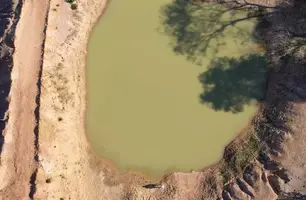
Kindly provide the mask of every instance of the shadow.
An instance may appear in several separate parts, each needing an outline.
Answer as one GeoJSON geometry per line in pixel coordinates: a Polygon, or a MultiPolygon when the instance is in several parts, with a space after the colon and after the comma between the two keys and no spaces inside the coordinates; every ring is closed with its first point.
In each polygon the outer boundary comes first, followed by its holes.
{"type": "MultiPolygon", "coordinates": [[[[254,101],[265,101],[260,109],[258,117],[253,119],[252,134],[258,136],[260,144],[254,151],[254,155],[259,154],[258,158],[266,169],[273,173],[273,177],[278,177],[284,180],[285,184],[292,180],[284,168],[279,167],[283,164],[270,159],[263,154],[263,151],[274,158],[284,155],[284,146],[288,141],[288,137],[299,138],[303,132],[302,128],[294,120],[305,115],[300,103],[306,101],[306,6],[305,0],[288,0],[271,7],[251,5],[256,11],[252,16],[258,15],[258,23],[253,32],[253,37],[257,42],[261,43],[267,52],[268,62],[260,55],[250,55],[236,59],[224,57],[214,60],[208,70],[201,74],[199,78],[203,86],[204,91],[200,96],[202,102],[209,105],[216,110],[223,110],[236,113],[243,110],[243,106],[254,101]],[[258,88],[266,89],[264,99],[258,88]],[[270,68],[268,74],[263,66],[268,64],[270,68]],[[266,84],[264,85],[265,76],[267,76],[266,84]]],[[[220,37],[214,34],[206,34],[208,30],[200,30],[198,26],[191,25],[194,19],[190,14],[190,5],[197,12],[203,6],[199,4],[193,5],[187,1],[175,1],[163,8],[163,14],[168,16],[164,17],[165,21],[166,31],[173,39],[172,44],[176,53],[196,58],[202,56],[205,51],[205,41],[210,41],[211,36],[220,37]]],[[[242,154],[247,156],[249,145],[245,148],[239,149],[237,143],[232,143],[226,147],[224,155],[225,162],[231,162],[225,166],[232,173],[251,165],[253,161],[246,159],[247,164],[243,163],[243,167],[237,164],[231,169],[232,160],[238,159],[242,154]],[[226,157],[230,152],[231,156],[226,157]]],[[[306,194],[295,192],[283,193],[281,190],[278,199],[283,200],[306,200],[306,194]]],[[[295,152],[289,152],[296,154],[303,150],[302,140],[295,140],[295,152]]],[[[260,174],[256,174],[247,179],[253,186],[260,178],[260,174]]],[[[226,191],[221,194],[224,199],[231,199],[231,191],[226,191]]],[[[227,9],[233,8],[239,4],[234,4],[227,9]]],[[[263,181],[268,181],[266,177],[262,176],[263,181]]],[[[222,30],[223,25],[216,30],[222,30]]],[[[304,163],[300,160],[295,161],[299,163],[304,163]]],[[[199,24],[208,22],[196,22],[199,24]]],[[[211,28],[206,25],[206,29],[211,28]]]]}
{"type": "Polygon", "coordinates": [[[305,27],[306,13],[306,6],[305,1],[295,0],[288,0],[290,1],[285,1],[277,5],[273,14],[267,15],[265,17],[259,18],[258,22],[253,32],[253,37],[255,41],[264,45],[270,59],[271,64],[278,65],[281,60],[281,62],[285,61],[286,57],[291,56],[297,52],[300,48],[306,44],[306,31],[305,27]]]}
{"type": "Polygon", "coordinates": [[[240,4],[236,3],[229,5],[196,2],[185,0],[176,0],[166,5],[161,8],[161,17],[164,33],[170,37],[170,44],[176,54],[185,56],[190,61],[196,64],[201,65],[204,58],[213,58],[208,70],[199,75],[199,79],[203,88],[203,93],[199,95],[201,103],[205,104],[217,111],[222,111],[236,113],[242,112],[245,106],[255,102],[262,101],[264,97],[263,93],[264,89],[267,69],[267,62],[264,56],[253,54],[238,58],[222,57],[220,58],[215,55],[226,46],[230,51],[228,40],[234,40],[234,44],[242,44],[247,43],[253,40],[252,33],[253,31],[250,26],[241,26],[242,22],[250,20],[264,16],[262,6],[258,9],[250,9],[249,4],[240,4]]]}
{"type": "Polygon", "coordinates": [[[10,77],[12,58],[10,54],[11,54],[12,50],[10,46],[9,47],[10,43],[11,42],[7,41],[7,35],[10,22],[9,20],[12,16],[13,14],[12,5],[11,1],[5,0],[0,2],[0,152],[1,154],[3,143],[4,145],[4,138],[3,133],[2,133],[6,125],[7,120],[7,116],[6,112],[8,109],[8,103],[7,99],[10,89],[11,82],[10,77]]]}
{"type": "Polygon", "coordinates": [[[4,0],[0,2],[0,154],[1,156],[2,149],[4,142],[3,130],[4,130],[9,117],[7,112],[9,104],[8,99],[9,94],[11,86],[11,73],[13,62],[12,56],[14,51],[14,38],[16,26],[17,22],[18,23],[21,10],[21,2],[15,3],[9,0],[4,0]],[[10,23],[11,19],[14,22],[10,23]]]}
{"type": "MultiPolygon", "coordinates": [[[[298,0],[285,1],[279,4],[270,6],[238,1],[222,1],[215,3],[204,3],[188,0],[175,0],[161,8],[161,18],[164,29],[164,34],[168,35],[171,39],[170,44],[176,54],[186,56],[187,59],[197,64],[201,64],[202,59],[209,54],[215,55],[225,44],[223,39],[225,35],[235,38],[239,38],[239,42],[247,42],[250,38],[254,41],[262,45],[267,53],[270,65],[284,65],[279,62],[287,62],[288,58],[306,44],[306,32],[304,24],[306,16],[306,6],[304,1],[298,0]],[[258,20],[254,30],[246,30],[240,27],[241,22],[253,19],[258,20]],[[231,32],[226,31],[228,27],[231,27],[231,32]],[[242,16],[240,11],[246,11],[242,16]]],[[[256,101],[263,101],[264,95],[262,94],[265,88],[265,83],[267,68],[267,60],[262,56],[254,54],[237,59],[225,57],[221,58],[215,57],[208,70],[200,75],[199,78],[204,90],[200,97],[201,102],[208,105],[215,110],[220,110],[234,113],[243,112],[244,106],[256,101]]]]}
{"type": "Polygon", "coordinates": [[[160,184],[146,184],[148,185],[144,185],[143,187],[149,189],[160,188],[164,187],[160,184]]]}
{"type": "Polygon", "coordinates": [[[268,78],[267,89],[264,108],[262,112],[261,120],[257,121],[257,125],[255,129],[259,134],[260,139],[265,142],[266,146],[269,147],[267,151],[272,155],[276,157],[284,153],[284,144],[286,141],[287,134],[296,132],[289,125],[300,110],[295,110],[295,102],[306,102],[306,72],[305,68],[306,62],[306,30],[305,26],[306,18],[306,5],[305,1],[297,0],[291,0],[280,3],[277,7],[278,12],[272,15],[261,18],[254,32],[254,36],[258,41],[262,43],[267,50],[267,54],[269,58],[269,64],[272,68],[271,74],[268,78]]]}
{"type": "Polygon", "coordinates": [[[6,125],[7,120],[8,120],[6,111],[8,110],[8,104],[7,98],[9,94],[11,82],[10,79],[10,69],[9,67],[12,60],[11,56],[7,55],[2,58],[0,58],[0,152],[1,154],[3,144],[4,142],[4,138],[3,133],[2,133],[6,125]]]}
{"type": "Polygon", "coordinates": [[[291,192],[289,193],[283,193],[279,195],[277,200],[306,200],[306,195],[304,194],[303,194],[296,192],[291,192]]]}
{"type": "Polygon", "coordinates": [[[203,88],[203,93],[199,95],[201,103],[206,104],[216,111],[223,111],[235,113],[241,112],[244,110],[244,106],[248,105],[253,102],[263,101],[264,96],[263,93],[265,85],[265,81],[267,72],[267,62],[265,57],[260,55],[252,54],[251,55],[238,58],[239,59],[224,57],[215,59],[211,64],[208,70],[201,74],[200,73],[199,79],[203,88]]]}
{"type": "Polygon", "coordinates": [[[10,23],[9,19],[13,16],[13,4],[11,0],[1,0],[0,5],[0,39],[3,36],[8,27],[10,23]]]}
{"type": "Polygon", "coordinates": [[[35,169],[35,170],[32,174],[30,178],[30,186],[29,197],[30,199],[34,199],[34,194],[35,194],[37,189],[36,182],[37,175],[38,169],[35,169]]]}
{"type": "Polygon", "coordinates": [[[195,3],[185,0],[176,0],[162,7],[160,16],[162,25],[163,34],[169,36],[170,40],[170,44],[176,54],[185,56],[190,61],[200,66],[203,59],[208,53],[211,57],[217,54],[226,43],[224,36],[229,37],[237,43],[244,43],[250,41],[251,29],[237,25],[239,22],[246,21],[259,16],[262,14],[257,13],[248,15],[246,12],[239,12],[247,9],[245,5],[239,5],[229,8],[217,4],[199,3],[195,3]],[[231,26],[231,29],[226,29],[231,26]]]}

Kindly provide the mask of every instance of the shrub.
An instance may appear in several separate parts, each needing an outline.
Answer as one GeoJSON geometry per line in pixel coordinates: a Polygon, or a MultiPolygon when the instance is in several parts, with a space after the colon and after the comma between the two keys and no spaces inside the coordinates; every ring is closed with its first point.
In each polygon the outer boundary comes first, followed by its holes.
{"type": "Polygon", "coordinates": [[[72,4],[76,1],[74,0],[65,0],[66,3],[68,3],[72,4]]]}
{"type": "Polygon", "coordinates": [[[72,10],[76,10],[77,8],[77,4],[71,4],[71,8],[72,10]]]}

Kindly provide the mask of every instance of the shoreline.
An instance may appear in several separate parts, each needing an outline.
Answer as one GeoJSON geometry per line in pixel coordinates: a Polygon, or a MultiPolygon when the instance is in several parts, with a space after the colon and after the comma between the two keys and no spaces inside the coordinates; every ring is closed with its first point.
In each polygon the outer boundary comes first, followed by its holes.
{"type": "Polygon", "coordinates": [[[121,179],[126,176],[135,175],[140,177],[137,178],[143,179],[147,182],[156,181],[161,181],[166,173],[161,176],[156,178],[151,176],[147,173],[143,171],[135,170],[129,170],[125,172],[122,172],[122,171],[116,163],[110,159],[100,156],[95,152],[89,139],[86,123],[87,109],[88,100],[87,97],[87,70],[86,66],[87,66],[88,53],[89,43],[91,39],[92,32],[94,31],[96,25],[100,22],[107,11],[112,0],[105,0],[104,6],[101,7],[103,7],[101,13],[95,22],[94,22],[92,27],[89,32],[89,36],[87,40],[86,48],[85,61],[85,67],[84,71],[85,83],[84,112],[84,132],[86,139],[87,144],[90,150],[89,150],[92,155],[93,153],[94,158],[97,159],[105,165],[112,169],[116,171],[116,175],[118,172],[118,176],[122,177],[121,179]]]}
{"type": "MultiPolygon", "coordinates": [[[[258,105],[258,109],[248,125],[242,129],[226,145],[218,161],[197,171],[185,172],[170,172],[163,175],[160,182],[166,186],[162,189],[145,189],[141,186],[153,181],[140,171],[122,173],[118,167],[106,159],[95,154],[89,141],[86,130],[87,86],[86,66],[88,46],[92,31],[107,10],[110,1],[89,0],[77,1],[77,10],[72,10],[69,4],[59,0],[47,0],[37,3],[24,1],[20,21],[14,42],[16,51],[10,56],[14,58],[13,62],[12,83],[9,98],[9,119],[4,130],[4,143],[1,157],[0,172],[3,176],[3,180],[0,184],[0,199],[28,199],[30,194],[32,199],[115,200],[150,199],[154,200],[235,199],[291,199],[306,197],[305,183],[301,181],[306,179],[303,166],[306,166],[305,156],[306,104],[303,103],[306,90],[300,86],[305,83],[305,52],[295,52],[285,64],[276,59],[268,63],[271,68],[268,74],[264,101],[258,105]],[[252,134],[259,137],[259,141],[269,145],[268,152],[258,152],[258,158],[254,159],[246,169],[235,161],[240,155],[250,156],[248,138],[252,134]],[[37,69],[42,69],[40,104],[33,92],[36,87],[37,69]],[[225,182],[222,172],[225,166],[232,170],[238,169],[239,173],[233,175],[229,181],[225,182]],[[42,27],[42,19],[37,17],[41,15],[47,4],[49,5],[46,27],[42,27]],[[39,34],[43,28],[46,28],[44,49],[39,45],[43,36],[39,34]],[[34,121],[39,108],[39,128],[34,121]],[[35,138],[37,129],[39,138],[35,138]]],[[[284,18],[284,25],[272,17],[271,24],[265,36],[272,35],[270,43],[279,44],[275,35],[282,36],[279,30],[287,28],[284,18]]],[[[297,8],[288,6],[288,10],[297,8]]]]}
{"type": "MultiPolygon", "coordinates": [[[[196,170],[180,171],[172,171],[166,172],[157,177],[153,175],[149,175],[145,170],[135,169],[130,169],[126,171],[122,171],[116,162],[104,157],[99,155],[95,152],[89,139],[88,133],[86,125],[86,116],[87,112],[86,112],[88,101],[87,96],[87,71],[86,66],[84,71],[85,83],[85,105],[84,114],[85,118],[84,123],[84,134],[86,135],[86,139],[91,152],[94,156],[94,157],[102,162],[106,165],[108,165],[117,172],[119,176],[123,177],[128,176],[135,173],[140,175],[144,177],[147,181],[152,182],[152,181],[163,182],[164,178],[170,176],[175,173],[188,173],[195,172],[199,173],[206,170],[210,168],[215,168],[223,162],[223,158],[226,150],[229,145],[235,140],[246,134],[251,127],[253,126],[253,122],[256,117],[260,111],[262,103],[258,102],[255,106],[256,110],[250,118],[249,122],[239,130],[237,132],[223,147],[220,152],[220,154],[216,161],[208,165],[196,170]]],[[[107,11],[112,0],[106,0],[106,5],[103,10],[101,14],[96,21],[89,32],[89,36],[86,47],[86,52],[85,65],[87,65],[88,53],[89,44],[91,37],[91,35],[94,30],[96,25],[101,22],[102,18],[107,11]]]]}

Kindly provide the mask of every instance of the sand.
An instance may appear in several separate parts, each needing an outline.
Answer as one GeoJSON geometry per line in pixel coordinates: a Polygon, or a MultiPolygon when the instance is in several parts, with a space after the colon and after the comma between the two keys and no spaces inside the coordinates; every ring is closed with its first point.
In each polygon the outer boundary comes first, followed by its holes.
{"type": "Polygon", "coordinates": [[[4,199],[26,199],[30,192],[30,179],[38,164],[34,158],[36,147],[34,144],[36,140],[35,131],[37,125],[35,111],[37,107],[36,97],[38,96],[38,89],[37,85],[39,78],[38,79],[41,66],[42,45],[44,36],[43,31],[45,27],[45,19],[48,8],[48,1],[44,0],[34,5],[32,0],[25,2],[22,9],[21,19],[18,24],[16,29],[15,50],[13,58],[14,65],[11,76],[12,82],[11,90],[9,95],[10,101],[10,105],[8,115],[10,116],[5,132],[5,141],[1,158],[1,164],[3,167],[0,172],[2,179],[0,188],[3,189],[4,199]]]}
{"type": "MultiPolygon", "coordinates": [[[[71,10],[69,4],[59,0],[43,0],[38,2],[34,1],[25,1],[22,6],[22,10],[15,34],[13,60],[13,67],[11,75],[12,82],[9,97],[8,119],[4,131],[4,142],[1,154],[0,175],[0,200],[36,199],[41,200],[61,200],[66,199],[79,200],[109,200],[150,200],[173,199],[177,200],[212,199],[296,199],[298,194],[305,197],[305,163],[304,144],[306,140],[304,123],[306,105],[302,99],[305,91],[302,87],[305,74],[302,70],[306,63],[302,51],[289,61],[284,70],[275,71],[270,81],[268,89],[269,95],[261,111],[254,121],[255,128],[260,124],[264,124],[274,127],[276,131],[272,137],[281,147],[270,145],[272,149],[276,149],[278,154],[269,156],[262,162],[256,159],[250,169],[243,172],[243,176],[238,176],[229,183],[223,186],[219,169],[224,161],[222,160],[216,165],[198,172],[184,173],[175,173],[166,175],[162,181],[166,188],[150,190],[140,187],[144,184],[151,182],[142,175],[134,173],[126,174],[120,174],[113,165],[95,156],[86,139],[84,122],[86,102],[85,77],[85,64],[87,44],[90,32],[107,5],[105,0],[85,0],[78,2],[78,10],[71,10]],[[298,95],[299,102],[293,101],[288,97],[298,95]],[[286,95],[281,92],[279,97],[272,91],[285,91],[286,95]],[[264,121],[269,116],[265,113],[270,113],[269,120],[274,123],[264,121]],[[289,86],[292,90],[285,88],[284,84],[289,86]],[[47,26],[45,38],[43,32],[47,26]]],[[[240,136],[231,144],[237,147],[246,139],[240,136]]]]}

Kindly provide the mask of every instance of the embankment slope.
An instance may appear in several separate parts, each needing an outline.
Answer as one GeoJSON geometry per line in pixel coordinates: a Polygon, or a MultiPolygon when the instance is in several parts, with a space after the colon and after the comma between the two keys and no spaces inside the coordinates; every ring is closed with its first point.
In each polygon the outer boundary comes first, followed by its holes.
{"type": "Polygon", "coordinates": [[[249,130],[227,146],[222,160],[217,164],[199,172],[183,173],[173,173],[165,176],[162,182],[166,188],[149,190],[141,187],[142,185],[151,182],[142,175],[136,173],[122,174],[111,164],[95,156],[91,150],[86,138],[84,122],[86,102],[85,69],[88,38],[93,27],[107,6],[106,1],[90,0],[77,1],[77,10],[72,10],[69,4],[59,0],[39,1],[25,1],[23,5],[20,20],[17,26],[15,41],[14,65],[11,77],[9,116],[5,130],[4,144],[1,156],[0,174],[4,181],[0,183],[0,199],[26,199],[30,197],[36,199],[99,199],[107,200],[122,199],[126,200],[139,199],[161,200],[226,199],[306,199],[305,176],[306,156],[304,147],[306,135],[305,130],[305,98],[306,62],[303,36],[306,36],[304,11],[306,5],[301,1],[290,1],[273,5],[277,12],[265,16],[259,24],[256,37],[266,47],[271,70],[267,88],[267,94],[260,111],[249,130]],[[44,32],[46,23],[46,38],[44,32]],[[38,155],[34,154],[38,148],[38,155]]]}
{"type": "Polygon", "coordinates": [[[0,171],[1,176],[0,197],[3,199],[28,199],[31,195],[33,188],[31,184],[37,165],[35,158],[37,148],[35,144],[36,138],[35,134],[36,120],[35,110],[37,107],[36,98],[38,94],[38,90],[37,83],[42,61],[42,46],[44,38],[45,19],[47,14],[48,6],[48,1],[44,0],[39,2],[29,1],[24,2],[22,1],[13,3],[12,11],[14,16],[10,19],[12,24],[11,29],[17,29],[12,33],[13,41],[12,48],[14,49],[13,60],[13,67],[10,75],[11,83],[9,97],[9,107],[8,114],[9,118],[4,131],[4,142],[1,154],[1,162],[0,171]]]}

